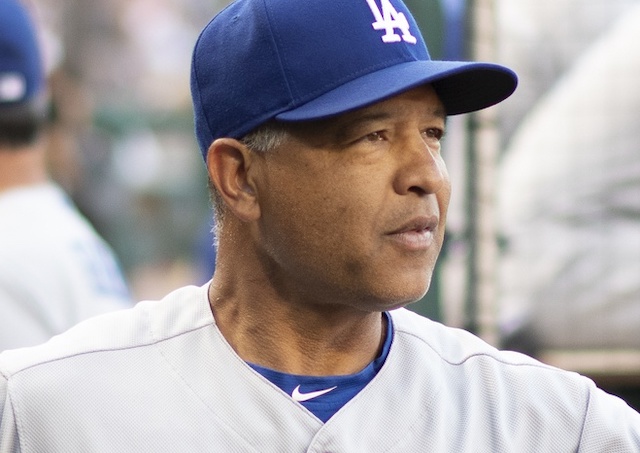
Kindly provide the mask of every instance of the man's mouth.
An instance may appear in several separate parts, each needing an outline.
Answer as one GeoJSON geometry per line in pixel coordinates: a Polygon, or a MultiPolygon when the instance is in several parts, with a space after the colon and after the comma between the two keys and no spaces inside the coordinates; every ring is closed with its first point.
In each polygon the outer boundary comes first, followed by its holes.
{"type": "Polygon", "coordinates": [[[436,216],[423,216],[412,219],[403,225],[387,234],[390,237],[405,247],[411,250],[422,250],[427,249],[434,243],[434,233],[438,224],[438,220],[436,216]]]}

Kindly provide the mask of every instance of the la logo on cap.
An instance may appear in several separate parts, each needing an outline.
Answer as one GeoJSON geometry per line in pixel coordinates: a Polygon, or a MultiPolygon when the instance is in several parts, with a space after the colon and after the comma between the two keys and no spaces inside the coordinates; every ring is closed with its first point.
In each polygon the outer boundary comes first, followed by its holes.
{"type": "Polygon", "coordinates": [[[411,33],[409,24],[404,13],[397,11],[390,2],[390,0],[381,0],[382,12],[378,7],[375,0],[366,0],[374,16],[375,20],[372,25],[375,30],[385,30],[386,32],[382,37],[382,41],[386,43],[399,42],[402,40],[408,43],[416,44],[417,40],[411,33]],[[395,29],[399,29],[402,33],[402,35],[395,34],[395,29]]]}
{"type": "Polygon", "coordinates": [[[5,74],[0,74],[0,102],[13,102],[21,100],[25,96],[27,88],[25,79],[20,73],[7,73],[5,74]]]}

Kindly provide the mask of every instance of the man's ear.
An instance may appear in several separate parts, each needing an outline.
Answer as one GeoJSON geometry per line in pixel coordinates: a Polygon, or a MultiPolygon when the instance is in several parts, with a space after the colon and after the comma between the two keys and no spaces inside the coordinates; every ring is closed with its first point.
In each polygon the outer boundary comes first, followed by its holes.
{"type": "Polygon", "coordinates": [[[256,194],[255,186],[252,180],[251,166],[254,160],[260,157],[248,149],[242,142],[229,138],[222,138],[214,141],[209,148],[206,161],[210,179],[229,210],[241,220],[246,221],[256,220],[260,215],[260,209],[256,194]]]}

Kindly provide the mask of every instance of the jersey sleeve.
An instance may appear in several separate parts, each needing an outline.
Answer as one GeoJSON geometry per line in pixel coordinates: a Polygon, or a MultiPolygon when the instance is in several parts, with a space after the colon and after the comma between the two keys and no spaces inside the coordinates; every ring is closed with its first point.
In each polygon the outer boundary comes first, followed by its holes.
{"type": "Polygon", "coordinates": [[[0,453],[19,453],[20,451],[19,441],[16,422],[13,407],[10,400],[8,390],[8,384],[7,380],[4,376],[0,375],[0,453]]]}
{"type": "Polygon", "coordinates": [[[636,451],[640,451],[640,415],[626,404],[622,399],[608,394],[592,385],[580,444],[579,453],[593,453],[597,452],[618,453],[636,451]]]}

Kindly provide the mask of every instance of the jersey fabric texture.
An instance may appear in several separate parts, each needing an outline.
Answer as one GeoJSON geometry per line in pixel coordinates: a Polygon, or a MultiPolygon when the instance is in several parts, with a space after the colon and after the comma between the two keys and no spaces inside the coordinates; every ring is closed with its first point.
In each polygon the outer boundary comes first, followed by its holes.
{"type": "Polygon", "coordinates": [[[53,183],[10,190],[0,193],[0,314],[0,350],[38,344],[67,329],[83,319],[112,310],[130,307],[131,303],[123,277],[112,251],[87,221],[77,210],[62,190],[53,183]]]}
{"type": "Polygon", "coordinates": [[[304,376],[284,373],[250,363],[251,367],[292,397],[292,398],[300,403],[324,423],[370,382],[382,367],[388,355],[393,335],[393,325],[389,315],[386,311],[383,315],[387,324],[384,341],[380,354],[361,371],[350,375],[326,376],[304,376]]]}
{"type": "Polygon", "coordinates": [[[0,453],[66,452],[279,452],[601,452],[612,453],[640,451],[640,416],[622,401],[597,389],[591,381],[574,373],[558,370],[516,353],[500,352],[467,332],[442,326],[405,309],[391,311],[394,333],[386,363],[368,385],[324,423],[244,362],[223,338],[210,311],[206,286],[180,288],[160,301],[140,302],[133,308],[94,317],[39,346],[0,353],[0,453]]]}

